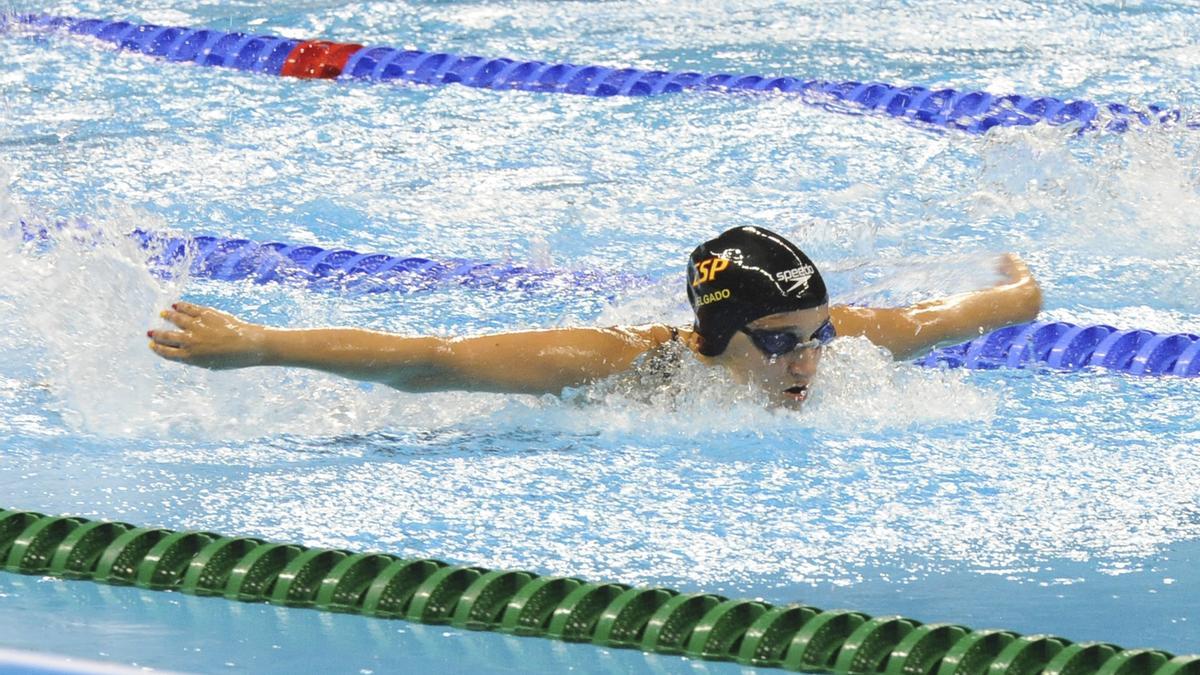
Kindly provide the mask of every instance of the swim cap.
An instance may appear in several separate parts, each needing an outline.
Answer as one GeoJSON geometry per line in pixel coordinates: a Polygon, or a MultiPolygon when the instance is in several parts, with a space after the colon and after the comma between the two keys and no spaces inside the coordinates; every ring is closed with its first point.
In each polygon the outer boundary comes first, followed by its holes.
{"type": "Polygon", "coordinates": [[[750,322],[771,314],[813,308],[829,302],[826,286],[812,262],[799,248],[779,235],[762,228],[744,226],[731,229],[697,247],[692,253],[687,271],[688,297],[695,314],[695,329],[702,339],[698,351],[707,356],[717,356],[725,350],[733,334],[750,322]]]}

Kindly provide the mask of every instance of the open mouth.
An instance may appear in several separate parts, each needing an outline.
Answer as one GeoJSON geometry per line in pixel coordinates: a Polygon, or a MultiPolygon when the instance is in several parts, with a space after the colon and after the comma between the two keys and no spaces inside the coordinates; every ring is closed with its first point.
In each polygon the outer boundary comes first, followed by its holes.
{"type": "Polygon", "coordinates": [[[784,393],[788,396],[796,400],[801,401],[807,398],[809,386],[805,385],[799,385],[791,387],[784,390],[784,393]]]}

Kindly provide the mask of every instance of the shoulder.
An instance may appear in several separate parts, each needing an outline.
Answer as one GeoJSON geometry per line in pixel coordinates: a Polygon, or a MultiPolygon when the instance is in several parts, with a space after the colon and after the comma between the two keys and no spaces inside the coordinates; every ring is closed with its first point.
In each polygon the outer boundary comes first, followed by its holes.
{"type": "Polygon", "coordinates": [[[611,330],[619,330],[644,343],[648,349],[652,349],[673,343],[677,343],[685,347],[691,348],[694,338],[694,334],[691,328],[675,326],[664,324],[647,324],[613,329],[611,330]]]}

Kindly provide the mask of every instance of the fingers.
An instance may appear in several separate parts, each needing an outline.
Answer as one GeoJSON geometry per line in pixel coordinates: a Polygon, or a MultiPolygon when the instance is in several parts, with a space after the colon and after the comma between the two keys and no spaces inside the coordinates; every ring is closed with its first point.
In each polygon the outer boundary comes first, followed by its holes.
{"type": "Polygon", "coordinates": [[[174,347],[162,344],[152,341],[149,345],[150,349],[163,358],[174,361],[186,361],[188,354],[186,350],[178,347],[174,347]]]}
{"type": "Polygon", "coordinates": [[[187,333],[177,331],[167,331],[153,330],[148,332],[148,336],[157,344],[170,347],[187,347],[189,342],[187,333]]]}
{"type": "Polygon", "coordinates": [[[1005,253],[999,257],[997,269],[1008,281],[1013,282],[1019,281],[1029,275],[1028,267],[1020,257],[1012,253],[1005,253]]]}
{"type": "Polygon", "coordinates": [[[202,306],[181,301],[173,304],[172,309],[182,314],[192,317],[199,317],[206,308],[202,306]]]}
{"type": "Polygon", "coordinates": [[[188,329],[192,327],[197,319],[193,316],[173,309],[171,310],[164,310],[160,313],[160,317],[169,321],[179,327],[184,329],[188,329]]]}
{"type": "Polygon", "coordinates": [[[180,301],[172,304],[171,308],[160,312],[161,317],[183,330],[151,330],[146,333],[151,339],[149,347],[154,353],[168,360],[182,362],[189,362],[192,356],[189,348],[192,336],[187,332],[197,324],[202,314],[207,308],[202,306],[180,301]]]}
{"type": "Polygon", "coordinates": [[[160,316],[180,327],[186,329],[191,327],[197,319],[203,318],[205,314],[217,313],[210,308],[196,304],[180,301],[172,304],[170,309],[160,312],[160,316]]]}

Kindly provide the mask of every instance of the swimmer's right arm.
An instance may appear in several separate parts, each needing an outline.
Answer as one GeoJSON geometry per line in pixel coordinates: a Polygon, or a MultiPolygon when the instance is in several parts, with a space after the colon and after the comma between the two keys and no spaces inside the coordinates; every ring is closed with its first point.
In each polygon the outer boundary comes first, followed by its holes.
{"type": "Polygon", "coordinates": [[[150,331],[152,351],[166,359],[212,369],[229,369],[256,366],[287,366],[313,369],[354,379],[382,383],[404,391],[417,392],[456,390],[540,394],[561,392],[563,388],[581,385],[627,369],[638,356],[672,338],[666,326],[597,329],[571,328],[515,332],[465,338],[415,337],[353,328],[279,329],[253,324],[211,308],[180,302],[161,314],[179,330],[150,331]]]}
{"type": "Polygon", "coordinates": [[[1034,320],[1042,308],[1042,293],[1039,285],[1026,264],[1016,254],[1006,254],[1000,257],[997,269],[1001,276],[1000,282],[991,287],[899,308],[874,308],[847,306],[831,307],[831,315],[839,335],[863,335],[877,345],[888,348],[896,359],[914,358],[937,346],[967,341],[1002,327],[1034,320]]]}

